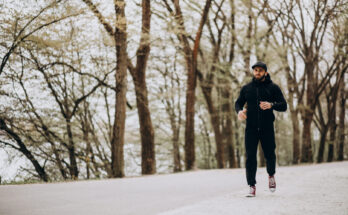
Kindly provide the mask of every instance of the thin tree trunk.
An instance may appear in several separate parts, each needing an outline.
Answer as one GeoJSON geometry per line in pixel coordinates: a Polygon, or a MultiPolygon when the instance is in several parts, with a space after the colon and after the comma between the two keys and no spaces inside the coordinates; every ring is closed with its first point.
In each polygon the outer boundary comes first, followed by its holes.
{"type": "Polygon", "coordinates": [[[221,80],[222,82],[226,82],[224,87],[222,89],[222,98],[223,102],[222,106],[223,120],[224,122],[222,127],[223,145],[227,146],[229,166],[231,168],[236,168],[237,166],[235,153],[235,149],[233,139],[232,113],[233,114],[231,102],[232,102],[230,91],[229,83],[225,80],[221,80]]]}
{"type": "Polygon", "coordinates": [[[79,171],[78,170],[75,153],[75,144],[73,140],[73,138],[71,126],[71,122],[69,118],[67,118],[66,121],[67,130],[69,141],[68,149],[70,162],[70,173],[71,177],[73,180],[77,180],[78,178],[79,171]]]}
{"type": "Polygon", "coordinates": [[[230,0],[231,14],[231,45],[229,55],[229,62],[231,65],[233,61],[235,56],[235,51],[236,39],[235,22],[236,6],[235,8],[234,0],[230,0]]]}
{"type": "Polygon", "coordinates": [[[345,134],[345,124],[346,98],[347,96],[345,88],[345,78],[343,77],[340,83],[340,87],[339,85],[340,90],[340,94],[339,107],[340,107],[339,118],[338,127],[339,125],[338,134],[338,139],[337,156],[337,160],[342,161],[344,158],[344,154],[345,134]]]}
{"type": "Polygon", "coordinates": [[[305,116],[303,128],[302,139],[302,147],[301,162],[313,162],[312,150],[311,139],[311,131],[312,115],[306,111],[308,115],[305,116]]]}
{"type": "Polygon", "coordinates": [[[196,80],[197,58],[200,41],[204,25],[207,19],[211,3],[212,0],[207,0],[204,8],[199,27],[196,36],[192,53],[192,62],[188,62],[192,65],[188,71],[187,87],[186,102],[186,113],[185,136],[185,148],[187,151],[185,159],[186,167],[187,170],[193,169],[195,164],[194,133],[194,123],[195,107],[194,109],[195,101],[195,96],[196,80]]]}
{"type": "Polygon", "coordinates": [[[210,116],[211,123],[214,131],[215,136],[214,134],[216,145],[217,153],[217,157],[216,157],[218,165],[218,168],[223,168],[225,167],[224,150],[224,146],[222,140],[222,134],[220,130],[220,118],[218,113],[216,109],[213,104],[211,93],[211,86],[209,87],[203,87],[202,85],[202,88],[203,94],[207,103],[208,109],[210,116]]]}
{"type": "Polygon", "coordinates": [[[336,119],[336,115],[337,107],[336,109],[337,104],[338,84],[336,89],[334,89],[333,96],[331,97],[332,101],[332,110],[330,111],[331,113],[329,126],[330,130],[330,135],[329,139],[328,152],[327,162],[332,162],[334,158],[334,149],[336,137],[336,132],[337,126],[336,119]]]}
{"type": "Polygon", "coordinates": [[[206,21],[209,10],[211,4],[211,0],[207,0],[205,5],[199,27],[196,36],[193,51],[189,46],[188,40],[187,36],[182,33],[185,32],[183,16],[181,10],[179,3],[179,0],[174,0],[175,10],[176,8],[176,14],[178,18],[180,30],[184,30],[179,36],[184,46],[184,50],[187,68],[188,74],[187,82],[186,103],[186,109],[185,113],[186,117],[185,128],[185,166],[186,170],[190,170],[194,168],[195,164],[195,154],[194,131],[195,99],[196,79],[197,57],[200,40],[202,33],[203,27],[206,21]]]}
{"type": "MultiPolygon", "coordinates": [[[[294,107],[294,98],[295,88],[296,84],[294,80],[291,76],[291,71],[289,65],[286,66],[287,82],[288,90],[289,92],[288,101],[290,112],[291,119],[292,123],[293,135],[292,143],[293,149],[292,163],[294,164],[298,164],[300,160],[300,131],[298,115],[298,109],[294,107]]],[[[286,56],[283,62],[287,64],[286,56]]]]}
{"type": "Polygon", "coordinates": [[[236,160],[235,148],[233,140],[233,131],[231,115],[233,114],[232,111],[225,113],[228,115],[226,121],[226,126],[223,128],[225,128],[223,132],[224,136],[225,137],[227,142],[226,144],[228,147],[228,154],[229,168],[238,168],[236,160]]]}
{"type": "Polygon", "coordinates": [[[299,121],[297,111],[294,111],[290,110],[291,114],[292,123],[293,133],[293,141],[292,139],[293,147],[293,158],[292,163],[294,164],[298,164],[300,160],[300,132],[299,121]]]}
{"type": "Polygon", "coordinates": [[[59,170],[64,180],[68,179],[67,174],[64,168],[61,160],[60,155],[54,143],[50,141],[50,142],[54,156],[55,156],[55,160],[59,170]]]}
{"type": "Polygon", "coordinates": [[[86,144],[85,155],[86,169],[87,179],[91,178],[90,177],[90,168],[91,170],[90,162],[90,158],[93,154],[89,137],[89,132],[90,134],[89,128],[87,114],[88,105],[84,101],[84,108],[83,119],[81,119],[81,124],[83,131],[83,140],[84,140],[86,144]]]}
{"type": "Polygon", "coordinates": [[[124,145],[125,120],[126,116],[126,101],[127,79],[127,29],[125,13],[125,4],[124,0],[114,0],[115,5],[116,17],[116,29],[115,34],[117,66],[116,67],[116,98],[115,115],[113,131],[113,137],[111,143],[111,149],[112,167],[113,177],[124,177],[124,153],[123,149],[124,145]]]}
{"type": "Polygon", "coordinates": [[[252,0],[248,0],[247,2],[248,10],[248,22],[246,38],[246,51],[244,51],[243,55],[245,66],[245,70],[246,74],[250,74],[250,62],[251,52],[251,48],[252,40],[251,42],[252,26],[252,13],[253,15],[252,8],[252,0]]]}
{"type": "MultiPolygon", "coordinates": [[[[241,157],[243,153],[241,153],[241,141],[239,136],[239,132],[240,133],[238,129],[239,127],[237,117],[237,115],[235,114],[232,115],[232,119],[234,123],[233,125],[235,129],[236,127],[236,132],[233,132],[233,136],[236,148],[236,150],[237,168],[241,168],[241,157]]],[[[233,98],[232,100],[234,100],[233,98]]]]}
{"type": "Polygon", "coordinates": [[[319,145],[318,155],[317,162],[319,163],[323,162],[324,158],[323,159],[325,149],[326,137],[327,139],[328,126],[323,126],[323,131],[321,131],[321,135],[319,145]]]}
{"type": "MultiPolygon", "coordinates": [[[[207,127],[207,123],[205,122],[204,118],[205,117],[200,115],[199,117],[202,121],[201,126],[202,126],[200,130],[201,132],[201,136],[203,137],[204,147],[204,151],[206,152],[204,158],[205,163],[204,167],[207,169],[212,169],[214,162],[215,164],[214,159],[212,151],[212,145],[210,139],[209,132],[207,127]]],[[[216,160],[216,157],[215,158],[216,160]]]]}
{"type": "Polygon", "coordinates": [[[335,107],[334,114],[335,116],[331,122],[330,129],[330,136],[328,148],[328,153],[327,162],[332,162],[334,158],[334,150],[336,135],[336,131],[337,125],[334,119],[335,119],[336,115],[336,109],[335,107]]]}
{"type": "MultiPolygon", "coordinates": [[[[306,102],[305,109],[304,107],[303,114],[303,123],[302,144],[302,149],[301,162],[313,162],[312,146],[311,137],[311,125],[312,123],[315,106],[314,83],[314,76],[313,72],[314,68],[314,62],[310,62],[305,64],[305,71],[307,78],[306,102]]],[[[307,55],[311,56],[310,54],[307,55]]]]}
{"type": "Polygon", "coordinates": [[[174,172],[178,172],[182,171],[181,162],[179,146],[179,129],[177,128],[176,127],[174,131],[173,129],[173,140],[172,138],[173,146],[173,152],[174,168],[174,172]]]}
{"type": "Polygon", "coordinates": [[[134,81],[136,95],[137,107],[139,119],[141,140],[142,148],[141,147],[142,161],[142,174],[154,174],[156,171],[155,148],[154,137],[154,130],[152,124],[151,116],[149,108],[148,96],[148,92],[146,82],[146,67],[150,50],[150,33],[151,13],[151,9],[150,0],[142,0],[142,32],[140,40],[140,45],[137,51],[137,61],[135,69],[131,69],[131,73],[134,81]]]}

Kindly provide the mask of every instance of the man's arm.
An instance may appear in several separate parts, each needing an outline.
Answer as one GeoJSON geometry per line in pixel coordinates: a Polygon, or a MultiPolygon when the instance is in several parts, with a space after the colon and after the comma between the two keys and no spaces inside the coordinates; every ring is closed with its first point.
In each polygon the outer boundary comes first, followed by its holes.
{"type": "Polygon", "coordinates": [[[278,85],[274,84],[275,88],[275,92],[274,99],[275,100],[272,105],[272,109],[273,109],[280,112],[285,112],[287,109],[287,103],[285,99],[281,90],[278,85]]]}
{"type": "Polygon", "coordinates": [[[242,111],[245,103],[246,103],[245,94],[245,87],[243,87],[240,92],[240,94],[238,98],[235,103],[235,109],[238,115],[239,111],[242,111]]]}

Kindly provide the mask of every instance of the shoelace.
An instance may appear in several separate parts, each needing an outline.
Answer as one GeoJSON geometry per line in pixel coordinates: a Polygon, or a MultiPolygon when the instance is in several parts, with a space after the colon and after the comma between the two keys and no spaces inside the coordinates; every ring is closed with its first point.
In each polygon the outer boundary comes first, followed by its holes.
{"type": "Polygon", "coordinates": [[[270,177],[270,180],[269,181],[271,186],[275,186],[275,181],[274,177],[270,177]]]}

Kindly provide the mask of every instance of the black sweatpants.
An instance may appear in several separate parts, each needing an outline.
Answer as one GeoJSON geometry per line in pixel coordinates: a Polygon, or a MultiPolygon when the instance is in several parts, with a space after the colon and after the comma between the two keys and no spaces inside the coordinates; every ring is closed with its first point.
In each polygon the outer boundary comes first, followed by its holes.
{"type": "Polygon", "coordinates": [[[247,181],[248,185],[253,186],[256,184],[257,159],[257,151],[259,140],[263,150],[267,165],[267,171],[270,176],[274,175],[275,173],[276,158],[275,151],[276,146],[275,144],[274,129],[273,124],[265,125],[258,130],[256,127],[247,126],[245,132],[245,138],[246,160],[246,173],[247,181]]]}

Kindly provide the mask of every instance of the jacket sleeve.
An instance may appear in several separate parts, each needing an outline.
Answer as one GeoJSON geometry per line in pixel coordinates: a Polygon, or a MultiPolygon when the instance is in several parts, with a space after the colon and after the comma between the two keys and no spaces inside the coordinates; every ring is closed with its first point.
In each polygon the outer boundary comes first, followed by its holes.
{"type": "Polygon", "coordinates": [[[238,98],[235,103],[235,109],[237,113],[237,115],[239,111],[243,110],[243,107],[246,102],[245,93],[245,86],[243,87],[242,88],[240,92],[240,94],[238,98]]]}
{"type": "Polygon", "coordinates": [[[275,87],[275,91],[274,100],[273,104],[272,109],[281,112],[285,112],[287,109],[287,103],[285,99],[281,90],[278,85],[274,85],[275,87]]]}

